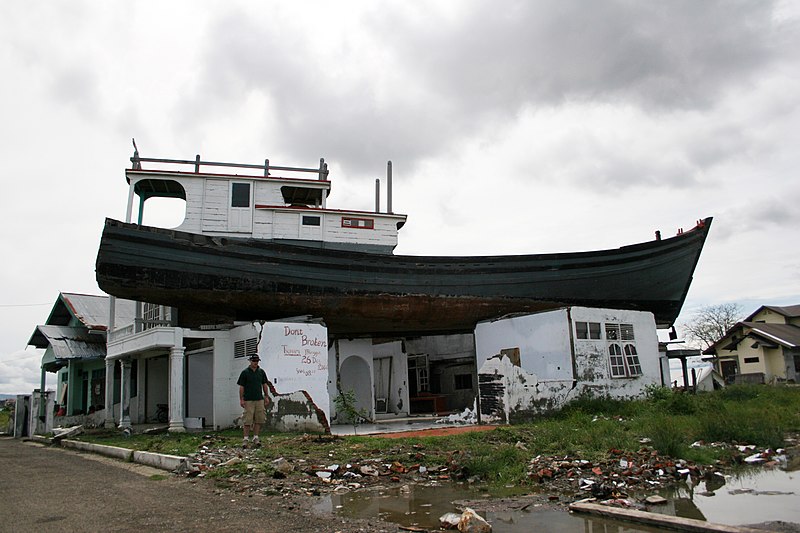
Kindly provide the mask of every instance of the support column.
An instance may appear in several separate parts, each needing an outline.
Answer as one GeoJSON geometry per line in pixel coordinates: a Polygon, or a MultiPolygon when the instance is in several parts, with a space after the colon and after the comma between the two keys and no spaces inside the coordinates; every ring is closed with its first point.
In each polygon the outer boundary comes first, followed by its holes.
{"type": "Polygon", "coordinates": [[[122,359],[121,364],[120,395],[120,421],[119,428],[131,428],[130,413],[130,388],[131,360],[129,359],[122,359]]]}
{"type": "Polygon", "coordinates": [[[178,433],[185,432],[184,421],[184,368],[185,350],[183,346],[183,331],[179,328],[175,328],[175,340],[170,352],[169,413],[169,432],[178,433]]]}
{"type": "Polygon", "coordinates": [[[105,415],[104,428],[114,428],[113,400],[114,398],[114,370],[115,360],[106,358],[105,361],[105,415]]]}

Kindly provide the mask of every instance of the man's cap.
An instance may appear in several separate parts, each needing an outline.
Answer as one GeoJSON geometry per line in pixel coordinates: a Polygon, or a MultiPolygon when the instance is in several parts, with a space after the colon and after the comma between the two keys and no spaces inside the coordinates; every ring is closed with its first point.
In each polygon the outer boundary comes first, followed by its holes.
{"type": "Polygon", "coordinates": [[[253,354],[248,357],[248,359],[251,361],[260,361],[260,359],[258,355],[257,354],[253,354]]]}

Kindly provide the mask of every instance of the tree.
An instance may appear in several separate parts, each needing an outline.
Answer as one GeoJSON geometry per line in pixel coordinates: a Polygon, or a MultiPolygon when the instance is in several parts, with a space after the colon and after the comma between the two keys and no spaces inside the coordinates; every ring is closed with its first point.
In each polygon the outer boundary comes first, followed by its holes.
{"type": "Polygon", "coordinates": [[[727,303],[702,307],[693,318],[682,324],[682,328],[686,333],[688,340],[694,344],[703,344],[707,348],[723,337],[728,330],[743,318],[743,310],[739,304],[733,303],[727,303]]]}

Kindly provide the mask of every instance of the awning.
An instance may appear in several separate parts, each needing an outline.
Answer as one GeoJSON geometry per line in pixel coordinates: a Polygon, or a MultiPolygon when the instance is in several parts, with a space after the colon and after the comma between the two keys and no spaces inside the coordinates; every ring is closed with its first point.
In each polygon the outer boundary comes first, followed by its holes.
{"type": "Polygon", "coordinates": [[[45,371],[54,372],[66,365],[69,360],[88,360],[105,358],[106,352],[105,336],[100,334],[90,334],[84,327],[76,327],[39,325],[34,336],[44,338],[51,349],[55,360],[43,364],[45,371]]]}

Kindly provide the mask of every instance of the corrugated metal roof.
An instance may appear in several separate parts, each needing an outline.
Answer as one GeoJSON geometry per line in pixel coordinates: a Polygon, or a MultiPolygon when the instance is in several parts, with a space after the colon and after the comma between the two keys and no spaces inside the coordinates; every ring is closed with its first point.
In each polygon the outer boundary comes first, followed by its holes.
{"type": "MultiPolygon", "coordinates": [[[[74,317],[89,331],[106,331],[108,327],[109,311],[110,305],[108,296],[89,295],[73,293],[60,293],[46,321],[46,326],[68,326],[74,317]]],[[[116,327],[124,326],[134,322],[136,302],[129,300],[117,299],[115,305],[116,327]]],[[[49,345],[46,338],[37,328],[27,344],[40,348],[45,348],[49,345]]]]}
{"type": "Polygon", "coordinates": [[[103,359],[106,354],[105,335],[90,332],[84,328],[50,325],[40,325],[32,338],[41,338],[44,342],[44,346],[37,345],[37,347],[51,347],[55,361],[45,365],[47,367],[60,368],[66,360],[73,359],[85,360],[90,359],[103,359]]]}
{"type": "MultiPolygon", "coordinates": [[[[100,329],[104,330],[108,328],[110,303],[108,296],[101,296],[70,293],[61,293],[60,296],[69,307],[73,315],[89,329],[100,329]]],[[[129,300],[117,299],[115,305],[115,319],[117,325],[129,324],[133,322],[135,315],[135,302],[129,300]]]]}

